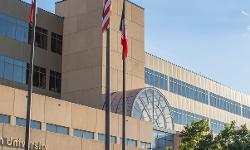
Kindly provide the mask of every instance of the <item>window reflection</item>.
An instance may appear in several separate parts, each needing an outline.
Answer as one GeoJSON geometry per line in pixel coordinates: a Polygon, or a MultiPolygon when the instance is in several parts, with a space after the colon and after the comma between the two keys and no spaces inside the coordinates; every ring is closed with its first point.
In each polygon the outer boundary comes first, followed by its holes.
{"type": "Polygon", "coordinates": [[[153,137],[152,150],[165,150],[166,147],[169,146],[167,147],[172,147],[172,149],[174,145],[173,140],[173,135],[170,133],[165,132],[157,130],[154,130],[153,133],[153,137]]]}
{"type": "Polygon", "coordinates": [[[22,61],[16,60],[15,59],[4,56],[0,56],[0,77],[3,78],[7,80],[14,81],[16,82],[25,84],[26,83],[27,69],[27,63],[22,61]]]}
{"type": "Polygon", "coordinates": [[[14,17],[8,15],[4,13],[0,12],[0,36],[2,36],[10,38],[23,42],[27,43],[28,41],[28,24],[24,21],[18,19],[14,17]]]}

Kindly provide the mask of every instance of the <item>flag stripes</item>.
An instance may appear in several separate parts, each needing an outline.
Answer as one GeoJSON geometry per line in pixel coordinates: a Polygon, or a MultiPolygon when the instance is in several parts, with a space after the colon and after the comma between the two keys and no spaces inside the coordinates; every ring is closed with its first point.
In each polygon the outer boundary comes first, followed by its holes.
{"type": "Polygon", "coordinates": [[[110,24],[111,7],[111,0],[103,0],[103,8],[102,23],[102,32],[103,32],[109,28],[110,24]]]}
{"type": "Polygon", "coordinates": [[[34,0],[32,0],[31,8],[30,13],[29,24],[31,28],[33,25],[33,19],[35,11],[35,5],[34,0]]]}
{"type": "Polygon", "coordinates": [[[120,25],[121,37],[121,43],[123,47],[122,58],[124,61],[125,57],[127,57],[128,53],[128,45],[127,38],[126,25],[125,10],[125,0],[123,2],[123,7],[121,21],[120,25]]]}

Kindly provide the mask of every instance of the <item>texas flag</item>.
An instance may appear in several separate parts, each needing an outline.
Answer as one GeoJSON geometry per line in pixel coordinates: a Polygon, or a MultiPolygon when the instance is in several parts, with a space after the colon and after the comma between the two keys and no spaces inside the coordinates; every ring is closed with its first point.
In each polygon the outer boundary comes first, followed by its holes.
{"type": "Polygon", "coordinates": [[[121,43],[123,47],[122,58],[123,60],[127,57],[128,53],[128,44],[127,39],[126,26],[125,11],[125,0],[123,0],[123,7],[121,21],[120,25],[121,37],[121,43]]]}
{"type": "Polygon", "coordinates": [[[29,24],[31,28],[33,25],[33,19],[35,11],[35,4],[34,0],[32,0],[31,8],[30,13],[29,24]]]}

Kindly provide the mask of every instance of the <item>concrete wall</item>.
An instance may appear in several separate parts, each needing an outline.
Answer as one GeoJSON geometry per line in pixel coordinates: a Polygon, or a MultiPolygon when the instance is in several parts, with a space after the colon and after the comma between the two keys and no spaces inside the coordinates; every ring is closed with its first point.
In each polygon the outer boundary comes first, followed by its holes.
{"type": "Polygon", "coordinates": [[[103,105],[101,92],[102,72],[102,44],[101,21],[101,2],[99,3],[95,0],[66,0],[68,1],[63,1],[56,4],[56,14],[64,17],[63,42],[62,77],[62,98],[69,100],[73,102],[87,105],[93,107],[97,107],[101,108],[101,105],[103,105]]]}
{"type": "MultiPolygon", "coordinates": [[[[101,108],[104,103],[105,86],[106,50],[106,34],[101,32],[102,2],[97,0],[66,0],[68,1],[63,1],[56,4],[56,14],[64,17],[64,31],[62,70],[63,73],[62,78],[62,98],[78,103],[97,108],[101,108]]],[[[144,10],[134,4],[127,2],[127,25],[129,49],[129,55],[127,61],[127,89],[143,88],[144,84],[144,10]]],[[[111,91],[121,91],[122,87],[122,48],[120,42],[121,34],[119,30],[122,7],[122,0],[112,1],[111,32],[111,91]]]]}
{"type": "MultiPolygon", "coordinates": [[[[145,66],[159,72],[175,78],[200,88],[205,89],[216,94],[235,101],[250,107],[250,96],[247,95],[232,89],[219,83],[202,76],[196,73],[190,71],[186,69],[169,62],[161,59],[152,55],[145,53],[145,66]]],[[[171,106],[177,108],[191,112],[197,114],[221,121],[225,123],[228,123],[234,120],[238,123],[238,126],[245,124],[250,128],[250,119],[245,118],[235,114],[213,107],[209,105],[198,102],[194,100],[183,97],[172,93],[168,91],[163,90],[159,90],[165,95],[171,106]]],[[[175,125],[175,130],[179,131],[183,129],[183,125],[175,125]]],[[[149,86],[148,84],[144,86],[149,86]]]]}
{"type": "MultiPolygon", "coordinates": [[[[81,105],[76,104],[45,96],[33,94],[32,111],[32,120],[40,121],[42,123],[42,127],[41,131],[34,131],[38,137],[32,136],[36,139],[41,136],[41,141],[46,141],[46,144],[48,144],[51,150],[62,150],[64,149],[69,150],[68,146],[70,146],[70,144],[77,143],[76,145],[80,145],[82,143],[83,147],[89,145],[95,146],[99,145],[99,148],[102,149],[103,145],[97,143],[98,137],[98,133],[105,133],[105,112],[101,110],[96,109],[81,105]],[[52,133],[46,132],[46,123],[54,124],[70,128],[69,129],[69,136],[65,136],[52,133]],[[87,131],[94,132],[94,141],[88,141],[73,137],[73,129],[78,129],[87,131]],[[87,144],[83,144],[84,142],[87,144]]],[[[15,127],[16,121],[16,117],[25,118],[26,114],[26,98],[27,92],[9,87],[0,85],[0,114],[3,114],[11,116],[11,120],[10,124],[13,126],[7,126],[3,127],[4,132],[6,128],[12,128],[8,130],[8,136],[17,137],[23,138],[24,130],[19,127],[15,127]]],[[[127,138],[137,140],[139,145],[139,141],[151,143],[152,139],[152,126],[150,122],[146,122],[127,117],[127,138]]],[[[122,137],[122,116],[117,114],[111,114],[111,135],[117,137],[118,143],[119,145],[120,141],[120,137],[122,137]]],[[[0,125],[0,131],[2,129],[0,125]]],[[[76,149],[80,149],[77,146],[76,149]]]]}
{"type": "MultiPolygon", "coordinates": [[[[44,145],[48,146],[46,150],[104,150],[104,144],[94,140],[88,140],[76,137],[60,135],[55,133],[48,132],[34,129],[31,129],[31,141],[29,141],[33,144],[34,143],[38,144],[39,143],[44,146],[44,145]]],[[[18,139],[23,142],[25,137],[24,135],[25,131],[25,128],[19,127],[18,126],[6,125],[0,124],[0,137],[7,138],[18,139]]],[[[0,143],[0,149],[3,150],[23,150],[23,148],[19,147],[8,146],[4,145],[3,147],[0,143]]],[[[111,150],[121,150],[121,146],[122,145],[118,144],[111,145],[111,150]]],[[[133,148],[129,147],[126,149],[131,150],[140,150],[140,148],[133,148]]]]}
{"type": "MultiPolygon", "coordinates": [[[[47,84],[45,89],[34,88],[35,93],[43,94],[55,97],[60,98],[60,94],[51,92],[49,90],[49,76],[50,70],[55,70],[53,71],[61,72],[61,55],[51,52],[51,32],[54,32],[58,34],[62,35],[63,29],[63,18],[57,16],[40,9],[38,9],[37,20],[37,26],[41,27],[48,30],[47,50],[36,47],[35,52],[34,64],[42,67],[46,68],[46,75],[47,73],[46,80],[47,84]]],[[[0,55],[7,56],[17,59],[22,61],[29,62],[30,50],[30,45],[26,43],[20,42],[13,39],[8,38],[4,37],[0,37],[0,55]]],[[[29,22],[30,5],[26,3],[22,2],[18,0],[0,0],[0,10],[1,12],[24,21],[29,22]]],[[[22,89],[27,89],[26,85],[24,85],[4,80],[0,80],[0,83],[10,86],[15,87],[22,89]]]]}

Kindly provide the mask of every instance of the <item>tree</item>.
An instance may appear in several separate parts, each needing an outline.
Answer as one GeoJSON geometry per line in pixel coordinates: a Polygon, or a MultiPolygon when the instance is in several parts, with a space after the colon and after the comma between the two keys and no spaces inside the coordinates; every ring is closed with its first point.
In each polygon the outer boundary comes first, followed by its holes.
{"type": "Polygon", "coordinates": [[[222,150],[245,150],[250,149],[250,131],[247,129],[246,125],[242,125],[239,129],[237,129],[235,121],[234,121],[230,123],[232,124],[226,124],[224,130],[223,130],[216,136],[214,141],[216,141],[216,145],[218,145],[222,147],[222,150]]]}
{"type": "Polygon", "coordinates": [[[247,129],[246,125],[243,125],[237,129],[235,121],[233,121],[229,124],[226,124],[223,130],[217,135],[213,135],[209,127],[209,123],[208,120],[202,120],[198,122],[192,122],[191,126],[186,126],[182,132],[181,133],[180,137],[182,138],[181,141],[180,150],[250,150],[250,130],[247,129]]]}
{"type": "Polygon", "coordinates": [[[197,122],[193,121],[191,124],[191,126],[186,126],[184,130],[181,133],[180,138],[181,136],[181,141],[180,150],[206,150],[211,149],[211,147],[213,143],[213,134],[211,133],[208,120],[202,120],[197,122]]]}

